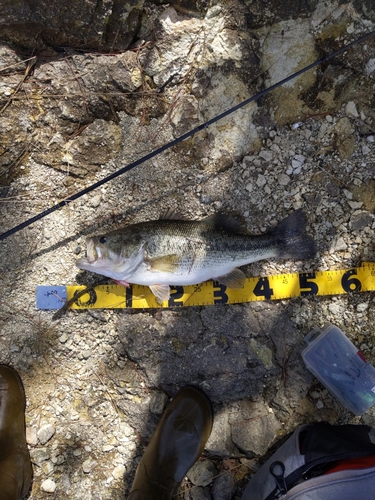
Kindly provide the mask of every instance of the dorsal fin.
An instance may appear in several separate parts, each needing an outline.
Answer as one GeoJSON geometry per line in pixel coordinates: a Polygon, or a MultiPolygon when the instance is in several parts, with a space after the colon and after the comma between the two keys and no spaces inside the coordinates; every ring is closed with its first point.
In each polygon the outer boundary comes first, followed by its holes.
{"type": "Polygon", "coordinates": [[[159,220],[191,220],[185,215],[180,212],[179,212],[172,208],[168,208],[166,211],[162,212],[160,216],[159,215],[159,220]]]}
{"type": "Polygon", "coordinates": [[[249,234],[245,223],[243,218],[239,216],[230,214],[218,213],[203,219],[203,221],[210,226],[216,229],[221,229],[227,232],[237,234],[249,234]]]}

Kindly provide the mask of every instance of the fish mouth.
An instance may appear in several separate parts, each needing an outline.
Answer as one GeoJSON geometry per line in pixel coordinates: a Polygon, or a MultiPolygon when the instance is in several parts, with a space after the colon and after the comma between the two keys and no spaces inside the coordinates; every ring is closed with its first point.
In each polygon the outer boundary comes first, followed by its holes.
{"type": "Polygon", "coordinates": [[[95,246],[92,240],[89,240],[87,243],[86,257],[87,261],[91,264],[103,258],[103,255],[101,250],[99,246],[95,246]]]}
{"type": "Polygon", "coordinates": [[[81,269],[90,271],[94,267],[100,262],[100,259],[94,258],[91,257],[91,258],[84,257],[76,261],[76,266],[81,269]]]}
{"type": "Polygon", "coordinates": [[[82,258],[76,261],[76,267],[78,267],[80,269],[86,270],[90,270],[92,265],[87,258],[82,258]]]}
{"type": "Polygon", "coordinates": [[[100,248],[94,245],[93,241],[88,241],[87,244],[86,257],[80,258],[82,259],[77,260],[76,265],[79,268],[86,270],[90,270],[92,266],[99,263],[103,258],[103,254],[100,248]]]}
{"type": "Polygon", "coordinates": [[[86,257],[81,258],[76,261],[75,265],[80,269],[86,271],[97,273],[111,278],[119,272],[118,267],[118,263],[110,259],[103,250],[96,247],[88,247],[87,253],[86,257]]]}

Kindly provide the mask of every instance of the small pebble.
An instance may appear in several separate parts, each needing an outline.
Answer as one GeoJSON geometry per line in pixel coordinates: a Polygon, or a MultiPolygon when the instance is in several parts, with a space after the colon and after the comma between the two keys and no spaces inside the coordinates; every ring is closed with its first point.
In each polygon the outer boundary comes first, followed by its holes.
{"type": "Polygon", "coordinates": [[[280,174],[278,177],[278,181],[279,185],[284,186],[288,185],[289,184],[291,179],[290,178],[287,174],[280,174]]]}
{"type": "Polygon", "coordinates": [[[53,472],[54,468],[54,463],[51,459],[51,461],[46,461],[41,464],[41,468],[43,472],[46,476],[50,475],[53,472]]]}
{"type": "Polygon", "coordinates": [[[69,336],[64,332],[59,338],[59,340],[61,343],[65,343],[68,340],[69,336]]]}
{"type": "Polygon", "coordinates": [[[208,460],[199,461],[194,464],[187,474],[188,478],[194,485],[199,486],[206,486],[212,482],[214,477],[217,475],[217,470],[215,466],[212,462],[208,460]]]}
{"type": "Polygon", "coordinates": [[[56,484],[53,480],[49,479],[44,480],[41,485],[41,490],[48,493],[54,493],[56,489],[56,484]]]}
{"type": "Polygon", "coordinates": [[[155,391],[152,396],[150,402],[150,411],[155,415],[161,415],[163,412],[166,405],[168,401],[168,398],[166,394],[160,391],[155,391]]]}
{"type": "Polygon", "coordinates": [[[32,427],[26,427],[26,438],[27,444],[31,445],[29,446],[34,446],[38,443],[38,439],[36,430],[32,427]]]}
{"type": "Polygon", "coordinates": [[[82,463],[82,466],[83,472],[87,474],[91,472],[98,464],[95,460],[91,459],[88,459],[82,463]]]}
{"type": "Polygon", "coordinates": [[[124,465],[119,465],[115,467],[115,468],[112,472],[112,476],[116,479],[122,479],[125,473],[126,469],[124,465]]]}
{"type": "Polygon", "coordinates": [[[257,186],[259,187],[263,187],[266,183],[267,182],[265,176],[261,174],[262,175],[259,175],[256,181],[257,186]]]}
{"type": "Polygon", "coordinates": [[[368,303],[361,303],[357,305],[356,310],[359,312],[363,312],[367,310],[368,308],[368,303]]]}
{"type": "Polygon", "coordinates": [[[40,448],[31,450],[30,449],[30,453],[31,461],[36,464],[39,464],[44,461],[49,459],[50,455],[46,448],[40,448]]]}
{"type": "Polygon", "coordinates": [[[356,106],[354,102],[355,101],[351,101],[347,103],[345,110],[347,115],[354,118],[358,118],[359,116],[356,106]]]}
{"type": "Polygon", "coordinates": [[[55,427],[49,424],[42,426],[39,430],[37,434],[39,440],[41,444],[45,444],[52,438],[56,431],[55,427]]]}
{"type": "Polygon", "coordinates": [[[267,161],[271,161],[273,156],[272,151],[268,150],[262,150],[259,152],[259,156],[265,160],[267,161]]]}

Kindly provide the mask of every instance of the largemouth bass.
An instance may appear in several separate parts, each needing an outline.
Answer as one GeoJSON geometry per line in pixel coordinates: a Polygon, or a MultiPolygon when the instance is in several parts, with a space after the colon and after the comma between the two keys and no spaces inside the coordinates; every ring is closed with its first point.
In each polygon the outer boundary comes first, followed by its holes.
{"type": "Polygon", "coordinates": [[[288,259],[304,259],[311,258],[316,254],[314,239],[306,233],[306,216],[300,208],[282,221],[272,231],[259,235],[250,235],[243,223],[233,216],[222,214],[217,214],[198,221],[184,219],[171,216],[167,218],[134,224],[102,235],[87,238],[87,257],[78,260],[76,264],[78,268],[104,275],[123,285],[136,284],[149,286],[159,302],[169,299],[170,294],[169,285],[191,285],[214,279],[230,288],[241,288],[245,281],[245,275],[238,267],[260,260],[273,258],[288,259]]]}

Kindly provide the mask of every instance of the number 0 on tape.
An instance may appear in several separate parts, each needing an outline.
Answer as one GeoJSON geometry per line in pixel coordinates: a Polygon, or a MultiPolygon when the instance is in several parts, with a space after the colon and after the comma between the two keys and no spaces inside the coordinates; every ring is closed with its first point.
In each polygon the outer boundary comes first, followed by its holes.
{"type": "MultiPolygon", "coordinates": [[[[361,267],[343,270],[335,270],[274,275],[267,277],[248,277],[242,289],[230,289],[216,281],[208,281],[198,285],[180,286],[171,287],[171,297],[160,306],[148,287],[133,285],[127,288],[117,284],[99,285],[76,299],[72,305],[72,309],[103,308],[153,308],[181,306],[202,306],[226,303],[230,304],[266,300],[277,300],[295,297],[337,295],[375,290],[375,263],[364,263],[361,267]]],[[[81,286],[37,286],[37,309],[59,309],[68,301],[87,287],[81,286]]]]}

